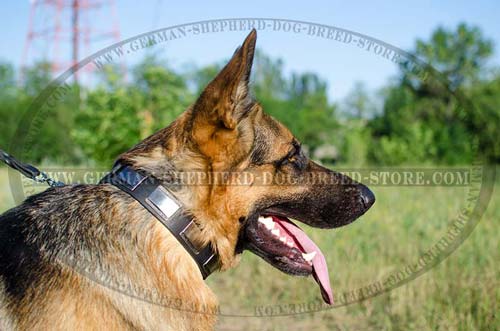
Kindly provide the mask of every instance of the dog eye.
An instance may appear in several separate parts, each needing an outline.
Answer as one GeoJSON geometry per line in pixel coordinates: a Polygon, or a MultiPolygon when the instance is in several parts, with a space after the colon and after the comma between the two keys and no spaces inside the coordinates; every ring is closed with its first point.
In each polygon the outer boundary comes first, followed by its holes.
{"type": "Polygon", "coordinates": [[[296,164],[301,160],[299,160],[301,152],[300,147],[301,146],[295,146],[295,148],[291,151],[283,158],[280,161],[280,165],[292,164],[296,164]]]}
{"type": "Polygon", "coordinates": [[[292,142],[293,149],[290,150],[289,153],[280,159],[273,162],[278,169],[287,165],[292,165],[296,168],[301,169],[304,167],[305,163],[304,164],[305,157],[301,150],[301,147],[299,143],[295,141],[292,142]]]}
{"type": "Polygon", "coordinates": [[[296,161],[296,156],[295,152],[291,152],[279,160],[278,161],[277,163],[281,166],[291,163],[297,162],[296,161]]]}

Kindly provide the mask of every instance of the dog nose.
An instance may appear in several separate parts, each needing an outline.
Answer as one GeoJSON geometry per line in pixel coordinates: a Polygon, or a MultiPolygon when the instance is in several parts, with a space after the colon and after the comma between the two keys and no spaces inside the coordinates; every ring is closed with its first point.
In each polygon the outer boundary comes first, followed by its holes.
{"type": "Polygon", "coordinates": [[[365,210],[367,210],[373,205],[375,201],[375,197],[372,191],[367,187],[363,185],[362,185],[360,189],[360,198],[365,208],[365,210]]]}

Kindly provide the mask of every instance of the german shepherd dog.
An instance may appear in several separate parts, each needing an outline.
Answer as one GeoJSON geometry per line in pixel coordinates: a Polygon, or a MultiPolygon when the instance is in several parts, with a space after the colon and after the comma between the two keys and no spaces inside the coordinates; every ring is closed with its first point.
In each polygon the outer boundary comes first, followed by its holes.
{"type": "MultiPolygon", "coordinates": [[[[129,195],[111,184],[71,185],[49,189],[26,199],[25,203],[0,215],[0,330],[213,330],[217,314],[202,312],[217,311],[217,298],[204,281],[197,264],[175,237],[156,218],[129,195]],[[144,300],[95,280],[96,273],[104,271],[111,283],[127,282],[137,288],[150,289],[157,299],[144,300]],[[80,261],[87,261],[85,268],[95,274],[89,276],[78,268],[80,261]],[[170,306],[171,302],[181,302],[180,306],[170,306]]],[[[234,54],[228,63],[206,87],[197,100],[169,126],[154,134],[120,156],[118,160],[134,169],[153,174],[160,179],[177,172],[196,172],[211,175],[223,173],[239,173],[266,174],[273,184],[266,185],[253,182],[243,185],[234,185],[228,181],[204,181],[199,185],[181,185],[174,195],[192,215],[198,228],[193,240],[201,245],[211,245],[218,256],[218,270],[223,271],[236,266],[243,251],[250,250],[278,269],[292,275],[313,276],[319,284],[324,300],[331,304],[332,297],[324,258],[319,249],[289,218],[297,220],[316,228],[334,228],[348,224],[366,212],[376,199],[368,188],[339,173],[327,169],[308,159],[301,150],[301,144],[286,127],[264,112],[260,104],[249,94],[249,80],[254,54],[257,34],[254,29],[234,54]],[[293,180],[293,184],[277,185],[277,177],[293,180]],[[309,178],[322,179],[319,183],[309,178]]]]}

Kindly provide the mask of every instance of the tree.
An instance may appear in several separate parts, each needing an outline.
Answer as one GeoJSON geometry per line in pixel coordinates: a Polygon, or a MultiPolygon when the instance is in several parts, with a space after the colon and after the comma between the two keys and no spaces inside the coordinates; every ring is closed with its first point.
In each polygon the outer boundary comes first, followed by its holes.
{"type": "Polygon", "coordinates": [[[371,97],[368,92],[366,87],[363,83],[359,81],[355,83],[353,88],[347,96],[345,102],[343,109],[343,114],[350,118],[364,119],[368,119],[373,117],[376,112],[376,108],[371,97]]]}
{"type": "Polygon", "coordinates": [[[431,161],[452,164],[472,162],[474,144],[479,141],[483,153],[491,153],[493,141],[484,137],[480,127],[474,119],[477,115],[473,109],[461,103],[453,94],[464,93],[482,79],[486,62],[492,53],[492,42],[485,38],[477,27],[470,27],[465,24],[459,24],[455,31],[439,28],[431,35],[429,41],[417,40],[415,48],[412,53],[441,72],[428,71],[429,75],[423,77],[406,65],[402,65],[399,82],[386,89],[382,115],[374,119],[370,124],[375,139],[371,154],[372,159],[376,162],[396,164],[405,162],[418,163],[431,161]]]}
{"type": "Polygon", "coordinates": [[[252,87],[258,100],[263,106],[265,111],[284,123],[298,139],[304,142],[312,150],[323,144],[337,141],[332,133],[338,126],[335,112],[337,108],[328,101],[327,83],[315,73],[299,73],[293,72],[288,76],[283,73],[283,61],[279,59],[272,59],[261,52],[257,52],[254,69],[252,87]]]}
{"type": "Polygon", "coordinates": [[[460,23],[454,31],[439,27],[433,33],[429,41],[417,40],[414,55],[422,59],[435,68],[450,81],[450,86],[453,90],[465,84],[470,84],[476,81],[479,77],[487,61],[493,53],[493,42],[485,38],[481,30],[477,27],[468,26],[466,23],[460,23]]]}
{"type": "Polygon", "coordinates": [[[0,63],[0,115],[2,119],[0,122],[0,148],[4,150],[8,150],[10,146],[12,137],[20,119],[20,115],[21,113],[18,107],[19,90],[15,86],[16,77],[13,66],[7,63],[0,63]]]}
{"type": "Polygon", "coordinates": [[[468,99],[473,100],[476,111],[470,111],[471,130],[475,130],[479,136],[479,143],[481,144],[482,152],[488,157],[491,162],[500,163],[500,78],[500,74],[498,71],[495,77],[491,80],[479,82],[472,87],[467,93],[468,99]]]}
{"type": "MultiPolygon", "coordinates": [[[[104,81],[101,85],[89,91],[76,120],[72,134],[87,157],[101,164],[110,165],[113,159],[156,131],[170,124],[194,100],[187,87],[185,79],[179,74],[168,68],[167,64],[157,60],[153,57],[148,57],[133,69],[133,84],[120,83],[116,84],[104,81]]],[[[115,77],[114,70],[108,68],[106,77],[115,77]]]]}
{"type": "Polygon", "coordinates": [[[77,163],[79,159],[76,147],[69,137],[68,133],[73,124],[74,111],[78,108],[78,97],[75,87],[71,85],[52,107],[46,107],[47,112],[43,112],[44,118],[40,117],[40,112],[41,105],[33,104],[36,98],[47,86],[52,78],[49,64],[45,62],[40,62],[25,70],[22,82],[18,83],[12,66],[8,64],[0,64],[0,115],[3,119],[0,123],[0,148],[13,152],[10,147],[15,146],[17,151],[21,150],[27,152],[22,155],[23,161],[37,163],[44,161],[52,163],[77,163]],[[21,125],[30,130],[36,130],[35,139],[29,140],[30,146],[19,146],[20,141],[15,136],[16,132],[21,125]],[[25,121],[21,122],[24,117],[25,121]]]}

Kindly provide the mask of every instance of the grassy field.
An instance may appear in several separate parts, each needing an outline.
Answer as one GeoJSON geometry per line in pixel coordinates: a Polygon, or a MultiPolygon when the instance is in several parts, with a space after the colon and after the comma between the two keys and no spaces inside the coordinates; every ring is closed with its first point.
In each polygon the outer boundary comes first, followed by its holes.
{"type": "MultiPolygon", "coordinates": [[[[487,211],[469,238],[445,261],[427,273],[403,286],[374,298],[344,307],[319,312],[283,317],[246,317],[224,316],[219,318],[218,330],[447,330],[500,330],[499,311],[500,287],[498,263],[500,259],[499,242],[500,196],[494,192],[487,211]]],[[[410,263],[414,263],[422,252],[428,249],[443,236],[450,222],[454,220],[465,203],[468,188],[452,187],[373,187],[378,200],[370,211],[358,221],[344,228],[325,231],[303,227],[322,249],[328,261],[333,292],[340,293],[356,289],[378,280],[410,263]]],[[[245,253],[239,267],[226,273],[211,276],[209,283],[221,301],[222,314],[253,315],[257,307],[309,302],[316,302],[320,296],[318,287],[312,279],[291,277],[281,273],[250,253],[245,253]]],[[[5,169],[0,169],[0,212],[12,206],[5,169]]],[[[494,189],[500,189],[498,180],[494,189]]]]}

